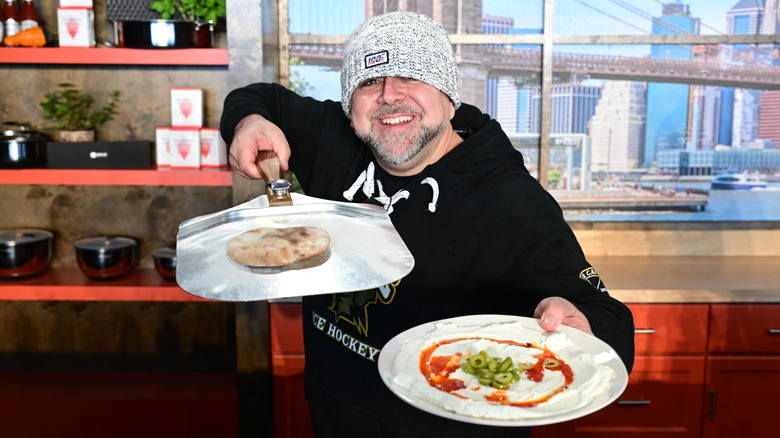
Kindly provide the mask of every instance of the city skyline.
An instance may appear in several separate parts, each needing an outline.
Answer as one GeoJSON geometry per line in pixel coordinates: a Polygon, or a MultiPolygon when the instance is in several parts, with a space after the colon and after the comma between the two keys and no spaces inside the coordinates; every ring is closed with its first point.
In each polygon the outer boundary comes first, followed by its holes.
{"type": "MultiPolygon", "coordinates": [[[[761,91],[708,86],[641,81],[646,89],[645,124],[644,144],[637,147],[635,134],[632,138],[629,155],[634,156],[644,150],[645,159],[640,161],[641,168],[653,167],[657,150],[707,150],[723,144],[741,147],[755,147],[754,143],[764,145],[775,145],[771,142],[757,142],[761,91]]],[[[634,26],[635,32],[621,32],[617,28],[612,34],[652,34],[701,33],[756,33],[761,29],[744,27],[744,18],[728,12],[739,0],[706,2],[692,0],[685,2],[667,2],[676,8],[670,9],[657,0],[632,1],[618,0],[557,0],[556,5],[556,24],[571,21],[570,15],[581,14],[575,7],[588,8],[590,20],[578,20],[588,25],[568,29],[563,25],[555,27],[556,33],[595,33],[582,30],[597,23],[602,28],[605,19],[634,26]],[[712,13],[717,4],[725,8],[712,13]],[[704,12],[703,3],[711,8],[704,12]],[[613,6],[608,11],[605,5],[613,6]]],[[[539,105],[531,101],[530,86],[519,86],[526,80],[510,76],[492,76],[483,81],[484,110],[500,121],[508,133],[538,132],[534,110],[539,105]]],[[[486,0],[482,3],[482,33],[541,33],[542,1],[486,0]]],[[[642,57],[692,60],[707,56],[735,63],[764,62],[766,50],[757,50],[755,55],[737,57],[727,50],[729,46],[668,45],[630,46],[635,53],[645,51],[642,57]]],[[[339,72],[318,67],[307,66],[296,68],[310,84],[314,98],[340,100],[339,72]]],[[[566,123],[565,119],[588,119],[594,112],[592,104],[586,113],[572,113],[571,109],[578,105],[585,108],[572,97],[553,97],[552,133],[568,131],[559,127],[566,123]],[[568,114],[560,116],[558,108],[568,108],[568,114]]],[[[339,21],[342,25],[348,21],[362,22],[365,2],[352,0],[346,4],[357,6],[358,12],[347,14],[339,21]]],[[[307,33],[317,33],[318,28],[325,34],[341,34],[332,22],[323,27],[311,21],[307,33]]],[[[587,54],[604,45],[566,46],[555,45],[557,54],[573,47],[587,54]]],[[[609,81],[577,77],[575,86],[605,86],[609,81]]],[[[304,31],[294,26],[295,17],[302,16],[302,11],[294,12],[295,7],[305,3],[293,1],[291,5],[291,31],[304,31]]],[[[578,128],[576,133],[588,133],[586,128],[578,128]]],[[[565,80],[554,85],[559,88],[566,85],[565,80]]],[[[776,105],[771,105],[765,111],[775,111],[776,105]]],[[[323,17],[317,17],[315,21],[323,21],[323,17]]],[[[622,163],[635,163],[630,159],[622,163]]]]}
{"type": "MultiPolygon", "coordinates": [[[[660,0],[557,0],[556,5],[556,22],[575,23],[578,27],[590,22],[594,29],[592,34],[604,34],[606,29],[612,34],[650,34],[653,22],[647,15],[658,16],[661,8],[660,0]],[[630,27],[617,27],[615,19],[608,17],[605,13],[627,21],[640,20],[647,31],[642,32],[630,27]],[[616,2],[638,6],[639,13],[616,7],[616,2]],[[597,9],[585,7],[583,3],[589,4],[597,9]],[[614,8],[605,8],[610,3],[614,8]]],[[[365,20],[365,0],[329,0],[313,2],[309,0],[290,0],[289,20],[291,33],[334,35],[346,35],[365,20]]],[[[483,14],[513,18],[514,28],[526,30],[535,28],[541,31],[543,0],[484,0],[481,5],[483,14]]],[[[701,35],[726,33],[726,16],[729,9],[738,4],[740,0],[689,0],[690,14],[702,20],[701,35]]],[[[295,67],[312,87],[310,96],[320,99],[340,100],[339,72],[330,69],[313,66],[295,67]]],[[[602,45],[555,45],[556,51],[564,52],[642,57],[650,56],[651,45],[602,45]]],[[[556,24],[556,32],[562,32],[564,26],[556,24]]],[[[569,28],[569,33],[582,34],[586,31],[573,32],[569,28]]]]}

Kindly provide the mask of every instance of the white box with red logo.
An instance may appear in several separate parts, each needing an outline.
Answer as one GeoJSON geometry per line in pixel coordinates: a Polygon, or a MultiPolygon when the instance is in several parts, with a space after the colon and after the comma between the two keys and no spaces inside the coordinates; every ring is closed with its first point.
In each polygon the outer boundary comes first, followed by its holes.
{"type": "Polygon", "coordinates": [[[90,7],[69,7],[67,8],[58,8],[57,12],[58,24],[58,34],[59,46],[64,47],[95,47],[95,41],[94,10],[90,7]]]}
{"type": "Polygon", "coordinates": [[[170,167],[170,145],[169,141],[170,131],[170,127],[155,127],[155,147],[156,155],[155,153],[157,167],[170,167]]]}
{"type": "Polygon", "coordinates": [[[93,8],[93,0],[59,0],[59,7],[80,7],[93,8]]]}
{"type": "Polygon", "coordinates": [[[170,169],[199,169],[201,164],[200,159],[201,155],[200,144],[200,128],[171,127],[169,131],[170,169]]]}
{"type": "Polygon", "coordinates": [[[171,126],[176,127],[197,127],[199,128],[203,126],[203,90],[198,88],[171,88],[171,126]]]}
{"type": "Polygon", "coordinates": [[[201,166],[216,168],[227,164],[227,148],[220,135],[220,132],[218,128],[203,128],[200,130],[201,152],[201,166]]]}

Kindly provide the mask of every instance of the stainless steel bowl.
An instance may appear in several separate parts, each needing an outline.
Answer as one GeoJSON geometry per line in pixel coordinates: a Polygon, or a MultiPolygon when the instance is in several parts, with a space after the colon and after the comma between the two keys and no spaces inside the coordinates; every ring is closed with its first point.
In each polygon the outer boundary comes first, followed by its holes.
{"type": "Polygon", "coordinates": [[[120,277],[131,271],[135,265],[137,241],[133,239],[119,236],[102,236],[78,240],[74,244],[78,266],[86,276],[97,279],[111,279],[120,277]]]}
{"type": "Polygon", "coordinates": [[[154,262],[156,271],[164,278],[168,280],[176,280],[176,249],[172,246],[168,246],[156,249],[154,249],[153,254],[154,262]]]}
{"type": "Polygon", "coordinates": [[[0,168],[30,168],[45,167],[47,160],[47,153],[46,149],[47,139],[43,136],[37,133],[30,131],[18,131],[5,129],[5,125],[3,125],[3,129],[0,133],[0,168]]]}
{"type": "Polygon", "coordinates": [[[12,229],[0,231],[0,278],[25,278],[39,274],[47,268],[53,255],[53,233],[40,229],[12,229]]]}

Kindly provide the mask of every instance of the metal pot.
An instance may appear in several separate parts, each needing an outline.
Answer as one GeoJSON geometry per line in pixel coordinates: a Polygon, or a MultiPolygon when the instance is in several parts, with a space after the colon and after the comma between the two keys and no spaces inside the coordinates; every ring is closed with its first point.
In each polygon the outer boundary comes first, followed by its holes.
{"type": "Polygon", "coordinates": [[[159,275],[168,280],[176,280],[176,249],[173,245],[155,249],[153,253],[155,268],[159,275]]]}
{"type": "Polygon", "coordinates": [[[44,271],[48,266],[52,257],[52,247],[53,235],[50,231],[38,229],[12,229],[0,231],[0,278],[23,278],[36,275],[44,271]]]}
{"type": "Polygon", "coordinates": [[[200,22],[167,20],[143,20],[139,21],[114,21],[114,36],[115,44],[120,47],[141,48],[211,48],[213,44],[213,23],[204,21],[200,22]]]}
{"type": "Polygon", "coordinates": [[[101,236],[78,240],[74,244],[78,266],[86,276],[97,279],[110,279],[122,276],[131,271],[135,263],[135,251],[137,244],[136,240],[125,237],[113,236],[109,237],[101,236]]]}
{"type": "Polygon", "coordinates": [[[46,164],[46,144],[48,139],[43,135],[29,129],[29,126],[12,122],[4,122],[0,134],[0,168],[27,168],[44,167],[46,164]]]}

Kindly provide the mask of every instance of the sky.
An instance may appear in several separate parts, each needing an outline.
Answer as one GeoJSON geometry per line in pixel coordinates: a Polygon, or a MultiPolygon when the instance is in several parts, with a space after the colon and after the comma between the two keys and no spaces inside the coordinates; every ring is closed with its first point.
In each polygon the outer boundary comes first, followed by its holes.
{"type": "MultiPolygon", "coordinates": [[[[620,6],[621,2],[637,8],[642,12],[657,17],[661,12],[661,0],[556,0],[556,19],[555,24],[556,32],[570,34],[602,34],[606,31],[639,34],[643,32],[621,23],[605,14],[611,14],[645,29],[645,33],[649,33],[651,20],[641,14],[620,6]],[[593,8],[586,7],[583,3],[590,4],[593,8]]],[[[365,0],[290,0],[290,30],[294,33],[310,33],[332,35],[347,34],[364,20],[365,12],[365,0]]],[[[483,0],[483,12],[493,15],[514,17],[516,28],[541,28],[543,13],[543,0],[483,0]]],[[[700,18],[705,25],[702,29],[702,34],[725,33],[726,11],[738,3],[738,0],[688,0],[682,2],[690,6],[691,15],[700,18]]]]}
{"type": "MultiPolygon", "coordinates": [[[[662,8],[660,0],[626,0],[622,1],[598,0],[555,0],[555,32],[565,34],[630,34],[643,34],[640,30],[622,23],[606,14],[616,16],[635,25],[649,33],[651,28],[651,20],[644,15],[660,16],[662,8]],[[620,5],[622,3],[638,8],[637,13],[620,5]]],[[[483,0],[483,11],[489,15],[510,16],[515,17],[515,28],[540,28],[543,18],[543,0],[483,0]]],[[[691,15],[701,20],[704,25],[701,34],[711,34],[724,33],[726,24],[726,11],[737,4],[739,0],[688,0],[682,2],[689,5],[691,15]]]]}

